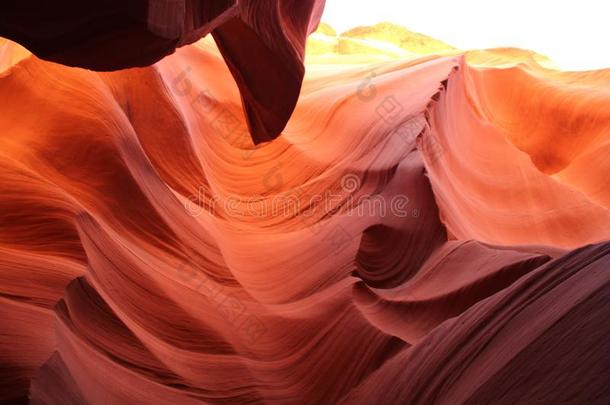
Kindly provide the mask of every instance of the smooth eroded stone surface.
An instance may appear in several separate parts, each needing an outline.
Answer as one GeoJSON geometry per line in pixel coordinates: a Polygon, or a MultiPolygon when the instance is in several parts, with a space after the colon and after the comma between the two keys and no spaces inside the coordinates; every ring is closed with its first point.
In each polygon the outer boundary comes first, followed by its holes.
{"type": "MultiPolygon", "coordinates": [[[[9,42],[0,43],[0,402],[34,402],[34,404],[359,403],[481,404],[548,403],[609,403],[610,193],[608,185],[610,71],[571,73],[546,70],[527,52],[496,50],[380,60],[380,55],[329,54],[308,63],[300,98],[282,137],[254,146],[240,100],[255,106],[251,112],[268,118],[274,99],[255,95],[275,79],[298,80],[299,39],[314,26],[297,16],[316,13],[301,2],[285,2],[268,17],[253,0],[214,33],[221,50],[209,39],[182,48],[149,67],[100,73],[41,60],[9,42]],[[249,63],[239,54],[239,38],[252,56],[263,55],[283,64],[249,63]],[[266,20],[283,22],[282,33],[265,34],[266,20]],[[232,78],[243,70],[242,85],[232,78]]],[[[174,35],[170,26],[156,29],[174,35]]]]}
{"type": "Polygon", "coordinates": [[[194,42],[212,32],[240,89],[249,129],[255,143],[272,140],[281,133],[292,113],[299,95],[304,72],[303,62],[306,37],[317,27],[325,0],[131,0],[127,1],[107,0],[88,2],[65,0],[51,2],[42,0],[22,1],[9,0],[0,4],[0,36],[8,38],[21,44],[40,58],[70,66],[81,67],[98,71],[110,71],[127,68],[148,66],[173,52],[180,47],[194,42]]]}

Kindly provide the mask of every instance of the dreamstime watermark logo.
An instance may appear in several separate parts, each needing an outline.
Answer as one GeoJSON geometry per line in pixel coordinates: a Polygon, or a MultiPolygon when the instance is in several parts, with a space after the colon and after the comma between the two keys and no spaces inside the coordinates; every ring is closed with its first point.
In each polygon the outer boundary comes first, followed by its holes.
{"type": "Polygon", "coordinates": [[[359,83],[356,94],[359,99],[364,102],[369,102],[376,98],[377,94],[377,89],[373,82],[376,76],[376,72],[373,70],[359,83]]]}
{"type": "Polygon", "coordinates": [[[357,175],[353,174],[347,174],[341,178],[341,189],[349,193],[353,193],[357,191],[360,187],[361,186],[360,182],[360,178],[357,175]]]}
{"type": "MultiPolygon", "coordinates": [[[[423,112],[416,114],[407,114],[404,107],[394,95],[390,94],[377,103],[375,107],[375,111],[379,118],[386,124],[392,128],[392,134],[403,140],[406,144],[410,146],[417,142],[417,138],[421,135],[421,142],[417,145],[426,158],[429,164],[434,164],[445,152],[443,146],[433,135],[431,131],[424,131],[429,125],[427,120],[423,112]]],[[[378,92],[375,83],[377,73],[373,69],[358,85],[356,91],[356,97],[361,101],[367,103],[371,102],[377,99],[378,92]]]]}
{"type": "Polygon", "coordinates": [[[231,144],[239,149],[243,159],[249,160],[256,151],[250,141],[250,133],[244,122],[235,114],[232,111],[216,101],[209,89],[205,88],[200,90],[196,90],[195,86],[190,79],[191,67],[187,67],[175,77],[171,84],[171,89],[174,94],[179,97],[186,97],[194,111],[198,114],[205,115],[214,131],[231,144]]]}
{"type": "MultiPolygon", "coordinates": [[[[212,214],[219,213],[232,217],[292,217],[319,218],[340,213],[352,217],[377,216],[385,216],[390,215],[398,217],[414,216],[408,208],[410,200],[408,196],[400,194],[388,198],[380,195],[359,194],[355,195],[361,188],[361,180],[358,175],[350,173],[343,176],[340,180],[340,189],[336,191],[329,190],[308,196],[304,193],[278,194],[270,197],[254,196],[249,197],[208,195],[203,187],[198,190],[198,194],[187,199],[184,205],[188,213],[193,216],[198,216],[207,211],[212,214]]],[[[277,178],[274,187],[281,183],[277,178]]]]}

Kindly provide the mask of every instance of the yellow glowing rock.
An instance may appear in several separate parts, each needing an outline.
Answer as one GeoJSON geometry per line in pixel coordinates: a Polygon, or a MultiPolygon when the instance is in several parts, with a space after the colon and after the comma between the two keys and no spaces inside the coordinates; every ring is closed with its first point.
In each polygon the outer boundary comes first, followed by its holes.
{"type": "Polygon", "coordinates": [[[7,39],[0,38],[0,76],[6,73],[11,68],[22,60],[30,56],[31,54],[28,50],[24,48],[20,45],[7,39]]]}
{"type": "Polygon", "coordinates": [[[425,35],[410,31],[408,29],[392,23],[385,22],[371,26],[361,27],[357,27],[341,34],[341,37],[347,37],[357,39],[373,40],[386,42],[392,44],[409,52],[420,54],[427,54],[453,50],[456,49],[451,46],[443,42],[425,35]]]}
{"type": "Polygon", "coordinates": [[[357,63],[399,59],[409,59],[416,58],[422,55],[456,53],[456,49],[436,39],[420,34],[412,32],[400,26],[390,23],[382,23],[371,26],[355,28],[339,35],[333,27],[325,23],[321,23],[316,31],[309,37],[307,45],[307,58],[309,62],[322,63],[343,59],[340,63],[347,63],[346,55],[351,63],[357,60],[357,63]]]}
{"type": "Polygon", "coordinates": [[[321,22],[318,27],[315,33],[335,37],[337,36],[337,31],[333,28],[328,24],[327,23],[321,22]]]}

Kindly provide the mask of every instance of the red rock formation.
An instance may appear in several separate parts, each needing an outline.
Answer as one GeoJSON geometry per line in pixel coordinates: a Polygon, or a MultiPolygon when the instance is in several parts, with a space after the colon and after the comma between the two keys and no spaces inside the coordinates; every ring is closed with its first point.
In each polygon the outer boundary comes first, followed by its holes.
{"type": "Polygon", "coordinates": [[[65,0],[52,2],[36,0],[24,2],[10,0],[0,4],[0,35],[18,42],[41,58],[70,66],[82,67],[99,71],[108,71],[126,68],[147,66],[174,52],[176,48],[195,42],[207,34],[212,33],[240,89],[249,128],[255,143],[272,140],[284,129],[298,98],[304,73],[303,62],[306,38],[318,25],[325,0],[275,0],[262,2],[254,0],[172,0],[104,1],[88,2],[65,0]]]}
{"type": "Polygon", "coordinates": [[[374,373],[345,399],[344,403],[434,403],[443,404],[466,403],[559,403],[563,402],[592,403],[606,403],[610,394],[606,383],[609,373],[607,330],[599,327],[610,314],[607,303],[610,293],[610,244],[605,243],[585,247],[571,252],[536,269],[507,288],[443,323],[412,348],[403,350],[374,373]]]}
{"type": "MultiPolygon", "coordinates": [[[[38,404],[219,403],[440,403],[609,402],[608,322],[610,210],[606,184],[608,136],[610,71],[567,73],[549,71],[508,51],[431,57],[372,65],[309,65],[299,103],[282,137],[258,146],[252,145],[240,100],[250,97],[231,79],[240,62],[228,68],[217,48],[206,41],[182,48],[151,67],[99,73],[67,67],[2,49],[0,81],[0,295],[0,401],[25,400],[38,404]],[[549,141],[559,118],[565,130],[549,141]]],[[[247,12],[220,32],[222,52],[230,53],[252,17],[247,12]]],[[[294,32],[306,32],[312,27],[293,23],[294,32]]],[[[259,75],[250,70],[243,83],[259,75]]]]}

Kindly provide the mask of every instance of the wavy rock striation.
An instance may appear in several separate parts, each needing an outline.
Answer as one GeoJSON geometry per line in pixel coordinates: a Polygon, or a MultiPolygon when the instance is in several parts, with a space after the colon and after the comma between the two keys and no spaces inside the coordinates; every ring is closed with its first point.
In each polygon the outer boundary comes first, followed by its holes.
{"type": "MultiPolygon", "coordinates": [[[[221,54],[232,54],[245,28],[258,12],[254,10],[218,31],[220,51],[208,40],[184,47],[150,67],[112,72],[95,72],[48,63],[33,56],[18,58],[5,48],[0,87],[0,295],[3,331],[0,335],[0,399],[44,404],[211,403],[459,403],[574,402],[607,403],[610,398],[608,332],[610,205],[606,176],[610,115],[610,72],[562,73],[541,68],[529,55],[500,50],[367,64],[310,64],[295,113],[279,139],[254,147],[240,103],[246,93],[231,80],[240,62],[227,66],[221,54]]],[[[294,25],[302,34],[312,27],[294,25]]]]}
{"type": "Polygon", "coordinates": [[[190,44],[211,33],[216,41],[240,89],[249,129],[255,143],[272,140],[278,136],[284,128],[297,102],[304,74],[303,62],[306,37],[317,27],[324,5],[324,0],[275,0],[262,2],[254,0],[217,0],[213,1],[183,0],[104,1],[86,2],[67,0],[51,2],[36,0],[32,1],[7,1],[0,4],[0,35],[18,42],[42,59],[98,71],[109,71],[126,68],[147,66],[174,52],[179,47],[190,44]]]}

